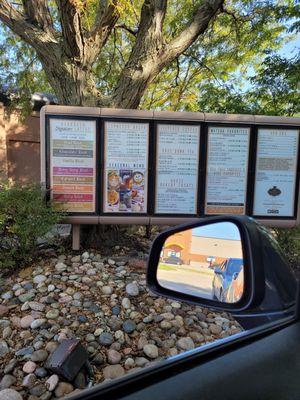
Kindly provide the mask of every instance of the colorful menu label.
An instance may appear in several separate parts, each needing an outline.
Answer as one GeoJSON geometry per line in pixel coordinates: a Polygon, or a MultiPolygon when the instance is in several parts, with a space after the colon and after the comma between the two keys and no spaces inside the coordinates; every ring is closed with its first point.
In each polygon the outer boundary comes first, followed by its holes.
{"type": "Polygon", "coordinates": [[[96,164],[95,148],[96,128],[96,120],[90,120],[68,119],[50,118],[50,179],[51,195],[52,201],[65,211],[72,213],[80,213],[95,212],[96,164]]]}
{"type": "Polygon", "coordinates": [[[157,124],[157,144],[156,177],[155,212],[159,214],[197,214],[198,172],[199,158],[200,126],[190,125],[157,124]]]}
{"type": "Polygon", "coordinates": [[[104,212],[115,213],[147,213],[148,157],[149,135],[149,123],[130,122],[105,122],[105,154],[104,177],[104,212]]]}
{"type": "Polygon", "coordinates": [[[208,130],[207,165],[206,178],[206,187],[205,214],[245,214],[246,210],[247,178],[248,168],[250,133],[250,129],[246,127],[218,127],[210,126],[208,130]]]}
{"type": "Polygon", "coordinates": [[[258,137],[256,161],[256,169],[254,199],[253,214],[259,216],[277,216],[292,217],[294,214],[296,181],[299,140],[299,130],[291,129],[277,129],[265,128],[258,130],[258,137]]]}

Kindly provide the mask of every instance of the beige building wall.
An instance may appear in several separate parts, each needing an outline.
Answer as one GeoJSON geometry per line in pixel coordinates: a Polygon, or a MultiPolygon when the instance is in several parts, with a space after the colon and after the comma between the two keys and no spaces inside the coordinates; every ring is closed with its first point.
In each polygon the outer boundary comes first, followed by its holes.
{"type": "Polygon", "coordinates": [[[219,239],[206,237],[192,236],[191,247],[191,254],[198,255],[213,256],[217,258],[243,258],[243,253],[240,240],[233,240],[219,239]]]}

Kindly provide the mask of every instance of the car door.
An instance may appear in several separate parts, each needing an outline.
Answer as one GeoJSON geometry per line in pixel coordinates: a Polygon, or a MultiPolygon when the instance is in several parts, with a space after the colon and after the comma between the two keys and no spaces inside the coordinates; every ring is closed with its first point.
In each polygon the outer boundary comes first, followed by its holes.
{"type": "MultiPolygon", "coordinates": [[[[72,397],[74,399],[118,399],[131,400],[164,399],[169,400],[198,399],[230,400],[239,399],[274,400],[299,399],[300,395],[299,375],[300,371],[300,351],[299,292],[295,278],[265,231],[246,218],[230,217],[230,220],[240,224],[240,228],[245,230],[244,254],[249,253],[245,265],[249,270],[245,269],[244,293],[240,301],[233,304],[218,304],[210,299],[198,298],[198,304],[211,304],[214,308],[230,310],[246,329],[238,334],[164,360],[152,367],[128,375],[115,381],[106,383],[72,397]],[[256,326],[247,330],[247,326],[256,326]],[[285,280],[280,280],[285,275],[285,280]]],[[[192,295],[184,293],[174,294],[169,288],[159,286],[155,269],[155,261],[160,252],[160,246],[165,238],[161,236],[154,245],[149,259],[148,282],[151,289],[174,298],[192,301],[192,295]]],[[[217,217],[214,221],[225,221],[217,217]]]]}

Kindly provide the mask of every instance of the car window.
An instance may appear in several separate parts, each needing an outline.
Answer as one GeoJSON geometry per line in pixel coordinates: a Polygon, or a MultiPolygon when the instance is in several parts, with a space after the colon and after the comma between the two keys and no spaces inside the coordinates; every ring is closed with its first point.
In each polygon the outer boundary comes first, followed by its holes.
{"type": "MultiPolygon", "coordinates": [[[[0,355],[1,359],[0,372],[0,388],[10,388],[22,394],[24,400],[32,396],[32,399],[59,398],[71,392],[112,379],[149,366],[180,353],[240,332],[241,326],[227,313],[217,312],[204,308],[153,295],[146,286],[146,261],[152,241],[144,238],[143,227],[141,231],[131,234],[132,242],[121,245],[103,247],[101,252],[86,249],[77,254],[67,249],[62,252],[47,245],[38,258],[27,267],[5,277],[1,285],[0,308],[0,355]],[[58,370],[49,369],[47,364],[57,349],[64,344],[66,340],[77,340],[82,349],[87,353],[88,367],[84,364],[72,379],[63,376],[72,368],[67,362],[68,354],[65,347],[59,351],[61,366],[58,370]]],[[[182,269],[192,277],[193,266],[189,266],[165,263],[163,267],[170,271],[182,269]]],[[[75,363],[81,363],[82,357],[74,351],[75,363]]]]}

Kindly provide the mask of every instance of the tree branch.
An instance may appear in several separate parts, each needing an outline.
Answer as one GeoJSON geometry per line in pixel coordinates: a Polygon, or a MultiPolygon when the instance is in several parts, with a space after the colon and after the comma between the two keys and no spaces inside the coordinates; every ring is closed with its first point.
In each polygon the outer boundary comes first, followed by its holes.
{"type": "Polygon", "coordinates": [[[57,42],[54,36],[35,25],[26,20],[26,17],[14,7],[10,3],[8,0],[1,0],[0,5],[0,20],[7,26],[17,35],[22,38],[25,42],[32,46],[38,53],[42,54],[47,53],[58,46],[57,42]]]}
{"type": "Polygon", "coordinates": [[[99,3],[94,25],[90,32],[87,33],[86,36],[89,40],[91,44],[91,49],[90,53],[91,63],[96,58],[100,51],[106,43],[120,16],[117,6],[118,4],[118,0],[113,0],[108,2],[105,0],[99,0],[99,3]]]}
{"type": "Polygon", "coordinates": [[[62,32],[64,49],[66,56],[72,59],[77,60],[85,60],[84,53],[85,41],[84,41],[82,25],[81,16],[81,12],[78,8],[75,1],[69,0],[56,0],[62,32]]]}
{"type": "Polygon", "coordinates": [[[24,11],[28,18],[27,20],[32,24],[37,26],[43,30],[55,34],[55,31],[53,27],[51,15],[48,6],[48,0],[22,0],[24,11]]]}
{"type": "Polygon", "coordinates": [[[194,14],[193,18],[184,30],[175,38],[168,44],[166,45],[160,61],[160,69],[171,62],[186,50],[199,36],[201,34],[205,32],[211,19],[214,17],[221,8],[225,0],[204,0],[198,8],[194,14]]]}

